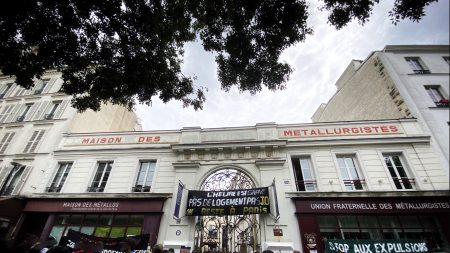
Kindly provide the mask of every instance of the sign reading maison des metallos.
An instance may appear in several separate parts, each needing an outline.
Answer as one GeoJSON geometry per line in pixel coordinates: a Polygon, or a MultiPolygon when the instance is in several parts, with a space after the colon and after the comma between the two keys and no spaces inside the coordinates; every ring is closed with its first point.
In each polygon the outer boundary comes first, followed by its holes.
{"type": "Polygon", "coordinates": [[[263,214],[270,213],[269,198],[269,194],[268,187],[262,187],[264,188],[243,189],[239,190],[217,191],[189,191],[188,196],[188,200],[186,212],[186,216],[215,215],[232,215],[255,214],[263,214]]]}

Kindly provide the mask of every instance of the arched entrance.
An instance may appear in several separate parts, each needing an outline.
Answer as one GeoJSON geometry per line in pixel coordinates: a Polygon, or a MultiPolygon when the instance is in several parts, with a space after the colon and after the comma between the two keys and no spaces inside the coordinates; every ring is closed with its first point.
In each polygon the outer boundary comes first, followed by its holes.
{"type": "MultiPolygon", "coordinates": [[[[259,214],[252,214],[248,215],[235,215],[213,216],[200,216],[196,217],[195,234],[195,248],[202,252],[211,251],[219,251],[227,253],[231,253],[236,252],[240,253],[255,252],[260,252],[261,244],[261,239],[259,219],[259,214]]],[[[201,191],[215,191],[234,190],[255,188],[255,184],[247,174],[235,168],[224,168],[213,173],[205,179],[201,187],[201,191]]]]}

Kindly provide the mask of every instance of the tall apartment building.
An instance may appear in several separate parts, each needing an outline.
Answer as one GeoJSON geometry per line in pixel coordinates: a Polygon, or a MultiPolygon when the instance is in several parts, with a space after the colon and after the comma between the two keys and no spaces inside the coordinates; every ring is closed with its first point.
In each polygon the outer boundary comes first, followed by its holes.
{"type": "Polygon", "coordinates": [[[349,65],[336,83],[337,90],[333,97],[327,103],[320,106],[313,115],[312,122],[318,122],[388,119],[403,118],[417,118],[420,125],[426,133],[431,135],[433,147],[437,152],[448,175],[449,164],[449,45],[388,45],[383,50],[372,52],[365,61],[354,60],[349,65]]]}
{"type": "Polygon", "coordinates": [[[72,132],[113,131],[121,131],[140,130],[136,115],[123,107],[112,105],[104,105],[99,112],[88,111],[84,113],[79,113],[70,106],[70,97],[59,91],[62,84],[61,73],[49,71],[45,73],[41,81],[37,81],[33,89],[28,90],[16,85],[13,77],[5,76],[0,76],[0,203],[10,208],[0,208],[0,227],[7,230],[17,221],[19,214],[15,212],[14,206],[20,206],[24,204],[19,199],[30,194],[40,187],[39,183],[35,181],[31,183],[26,180],[30,178],[41,178],[44,173],[48,171],[54,150],[59,147],[63,133],[72,132]]]}

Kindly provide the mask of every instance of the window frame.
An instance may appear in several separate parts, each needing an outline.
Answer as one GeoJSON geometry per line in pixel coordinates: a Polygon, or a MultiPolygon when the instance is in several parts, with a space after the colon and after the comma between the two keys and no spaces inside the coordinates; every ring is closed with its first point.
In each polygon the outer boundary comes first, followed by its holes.
{"type": "Polygon", "coordinates": [[[19,182],[26,171],[26,165],[20,164],[16,164],[8,173],[3,183],[0,187],[0,196],[11,196],[19,183],[19,182]]]}
{"type": "MultiPolygon", "coordinates": [[[[393,190],[398,191],[412,191],[419,190],[420,188],[418,177],[415,174],[410,165],[407,161],[408,160],[404,152],[386,151],[381,151],[381,154],[382,162],[388,178],[392,186],[393,190]],[[404,172],[407,176],[404,180],[408,180],[412,187],[409,189],[402,188],[402,189],[397,188],[397,183],[396,185],[395,180],[399,180],[403,177],[400,177],[400,179],[394,179],[392,176],[388,166],[386,163],[385,158],[386,155],[391,156],[398,156],[403,168],[404,172]]],[[[399,175],[398,171],[396,171],[396,175],[398,176],[399,175]]],[[[403,185],[403,182],[399,184],[403,185]]]]}
{"type": "Polygon", "coordinates": [[[313,160],[312,156],[309,154],[292,154],[294,155],[290,155],[290,162],[291,170],[293,174],[294,182],[295,186],[295,190],[301,192],[317,192],[319,187],[318,186],[314,163],[313,160]],[[301,164],[301,160],[305,160],[308,161],[310,167],[309,168],[312,179],[305,179],[304,172],[304,171],[301,164]],[[294,165],[294,159],[298,159],[299,168],[302,174],[301,176],[302,180],[298,180],[296,168],[296,165],[294,165]],[[312,185],[313,189],[308,191],[307,186],[308,185],[312,185]],[[304,188],[300,188],[300,184],[302,184],[302,186],[304,188]]]}
{"type": "Polygon", "coordinates": [[[106,187],[111,174],[112,169],[114,164],[114,160],[102,160],[96,162],[94,173],[91,181],[88,187],[87,188],[87,192],[105,192],[106,187]],[[102,172],[99,180],[97,185],[95,186],[96,179],[99,172],[100,164],[104,164],[103,163],[105,164],[103,172],[102,172]],[[105,181],[104,180],[108,167],[109,164],[109,171],[107,177],[105,181]],[[103,180],[104,182],[104,187],[100,186],[103,184],[103,180]]]}
{"type": "Polygon", "coordinates": [[[135,193],[144,192],[150,192],[152,191],[152,187],[154,183],[156,171],[157,166],[158,162],[157,160],[150,159],[146,159],[144,160],[139,160],[136,172],[134,183],[132,187],[131,191],[135,193]],[[150,185],[146,185],[145,183],[149,181],[147,179],[149,172],[150,165],[149,167],[148,165],[146,172],[145,171],[145,176],[144,185],[141,185],[143,186],[137,184],[138,182],[140,173],[142,166],[143,163],[148,163],[153,164],[153,174],[150,183],[150,185]]]}
{"type": "MultiPolygon", "coordinates": [[[[356,152],[334,152],[333,157],[339,178],[340,184],[344,192],[363,191],[370,191],[369,185],[366,181],[367,176],[365,172],[358,153],[356,152]],[[355,168],[355,172],[358,174],[358,179],[344,179],[344,175],[342,174],[341,169],[339,162],[339,158],[343,157],[351,157],[355,168]],[[356,189],[355,183],[363,189],[356,189]],[[347,189],[347,186],[351,186],[353,189],[347,189]]],[[[349,177],[351,177],[351,172],[350,174],[347,166],[346,170],[349,177]]]]}
{"type": "Polygon", "coordinates": [[[440,85],[424,85],[424,88],[428,96],[437,108],[438,107],[449,107],[448,98],[440,85]]]}
{"type": "Polygon", "coordinates": [[[426,65],[421,59],[420,57],[415,56],[411,56],[409,57],[405,57],[404,56],[405,60],[410,68],[414,73],[415,74],[429,74],[431,73],[429,69],[426,65]]]}
{"type": "Polygon", "coordinates": [[[61,192],[70,174],[71,174],[74,162],[72,161],[58,161],[57,164],[57,168],[54,173],[49,185],[46,189],[46,193],[53,192],[57,193],[61,192]],[[62,165],[66,165],[62,172],[60,177],[58,180],[57,185],[53,186],[58,175],[62,165]],[[64,179],[64,176],[65,172],[66,174],[66,170],[68,170],[67,175],[64,179]],[[70,167],[66,167],[69,165],[70,163],[70,167]]]}

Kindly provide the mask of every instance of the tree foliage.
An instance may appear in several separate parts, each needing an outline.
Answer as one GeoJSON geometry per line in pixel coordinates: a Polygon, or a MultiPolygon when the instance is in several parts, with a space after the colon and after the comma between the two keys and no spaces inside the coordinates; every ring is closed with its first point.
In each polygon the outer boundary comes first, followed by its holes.
{"type": "MultiPolygon", "coordinates": [[[[280,54],[287,48],[306,39],[314,31],[307,25],[308,3],[303,0],[262,0],[256,1],[234,0],[175,0],[171,1],[153,0],[15,0],[0,8],[0,69],[3,74],[15,76],[17,84],[28,89],[34,85],[34,78],[41,78],[47,69],[55,69],[62,72],[63,83],[62,90],[73,97],[72,105],[81,111],[88,109],[99,110],[101,102],[111,102],[132,107],[135,100],[149,104],[155,96],[166,102],[173,99],[182,101],[185,106],[192,106],[196,109],[201,109],[206,98],[202,87],[194,84],[195,77],[185,76],[181,70],[184,45],[199,38],[205,50],[215,53],[218,66],[218,77],[223,89],[228,90],[233,86],[253,94],[261,90],[263,85],[272,90],[283,89],[292,69],[288,64],[279,62],[280,54]]],[[[329,11],[329,23],[339,29],[354,19],[363,24],[369,19],[373,6],[380,0],[323,0],[322,10],[329,11]]],[[[396,0],[390,15],[394,24],[403,19],[420,20],[424,15],[425,6],[438,0],[396,0]]]]}

